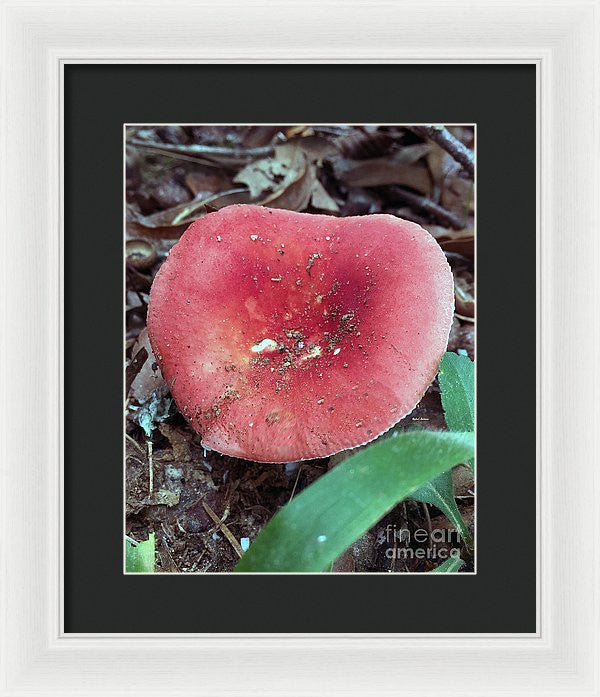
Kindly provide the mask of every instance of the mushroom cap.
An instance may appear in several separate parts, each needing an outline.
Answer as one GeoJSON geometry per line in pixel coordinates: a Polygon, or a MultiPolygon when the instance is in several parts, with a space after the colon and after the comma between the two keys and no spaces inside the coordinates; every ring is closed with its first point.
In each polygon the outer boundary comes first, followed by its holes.
{"type": "Polygon", "coordinates": [[[156,276],[149,296],[148,327],[152,348],[179,409],[202,438],[203,446],[231,456],[262,462],[285,462],[326,456],[374,440],[414,408],[433,379],[448,341],[454,306],[453,279],[446,257],[432,236],[416,224],[386,214],[341,218],[247,205],[231,205],[194,222],[175,245],[156,276]]]}

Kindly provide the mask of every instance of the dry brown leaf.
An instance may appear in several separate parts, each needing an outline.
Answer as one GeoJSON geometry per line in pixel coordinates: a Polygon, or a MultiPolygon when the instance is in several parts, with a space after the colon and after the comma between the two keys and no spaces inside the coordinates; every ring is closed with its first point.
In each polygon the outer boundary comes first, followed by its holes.
{"type": "Polygon", "coordinates": [[[234,183],[241,183],[247,186],[253,199],[257,199],[266,195],[277,195],[281,193],[304,175],[307,165],[307,159],[300,147],[295,144],[290,143],[276,147],[274,156],[255,161],[249,164],[240,171],[234,179],[234,183]]]}
{"type": "Polygon", "coordinates": [[[463,218],[467,218],[469,214],[473,212],[474,208],[474,185],[473,181],[457,176],[450,176],[445,179],[441,194],[440,202],[443,207],[463,218]]]}
{"type": "Polygon", "coordinates": [[[233,182],[245,184],[249,189],[251,198],[256,199],[267,192],[272,192],[284,188],[293,182],[304,172],[305,162],[299,162],[300,168],[294,167],[294,163],[284,158],[269,158],[252,163],[240,171],[233,182]]]}
{"type": "Polygon", "coordinates": [[[474,318],[475,314],[475,302],[473,292],[473,284],[463,277],[461,276],[455,275],[454,281],[455,289],[455,306],[456,312],[460,315],[471,318],[474,318]]]}
{"type": "Polygon", "coordinates": [[[339,207],[337,203],[329,194],[317,178],[314,183],[311,198],[311,205],[315,208],[335,213],[339,212],[339,207]]]}
{"type": "MultiPolygon", "coordinates": [[[[126,380],[125,393],[128,395],[132,383],[135,378],[144,364],[148,356],[147,349],[142,346],[127,365],[126,370],[126,380]]],[[[134,346],[136,341],[131,341],[134,346]]]]}
{"type": "Polygon", "coordinates": [[[344,157],[357,160],[377,158],[384,156],[390,156],[390,152],[394,145],[394,137],[389,133],[383,132],[376,127],[365,126],[361,128],[354,128],[352,133],[338,138],[335,142],[336,146],[344,157]]]}
{"type": "Polygon", "coordinates": [[[321,163],[324,159],[338,154],[338,150],[333,141],[318,135],[309,135],[289,141],[290,143],[297,144],[302,150],[310,161],[317,163],[321,163]]]}
{"type": "Polygon", "coordinates": [[[191,201],[148,216],[142,216],[133,209],[128,207],[127,231],[129,235],[136,236],[155,237],[165,239],[178,239],[191,222],[204,216],[207,212],[206,205],[219,209],[225,206],[237,203],[248,203],[250,199],[249,191],[241,187],[198,198],[191,201]]]}
{"type": "Polygon", "coordinates": [[[145,327],[140,333],[132,351],[134,358],[142,348],[146,350],[147,354],[147,358],[131,384],[130,392],[133,397],[141,404],[147,400],[154,390],[164,383],[163,378],[150,345],[147,329],[145,327]]]}
{"type": "Polygon", "coordinates": [[[258,147],[270,145],[273,141],[275,137],[281,130],[281,128],[277,126],[249,126],[246,131],[243,138],[243,145],[247,147],[258,147]]]}
{"type": "Polygon", "coordinates": [[[439,202],[447,178],[456,175],[461,170],[461,166],[444,150],[440,147],[432,147],[426,157],[432,180],[432,190],[431,197],[434,201],[439,202]]]}
{"type": "Polygon", "coordinates": [[[415,190],[426,196],[430,196],[431,186],[431,180],[427,167],[417,161],[428,151],[429,145],[415,145],[403,149],[391,156],[362,160],[351,160],[343,158],[339,158],[332,161],[336,176],[350,186],[381,186],[393,184],[405,186],[415,190]]]}
{"type": "Polygon", "coordinates": [[[185,178],[186,185],[192,192],[195,197],[205,197],[211,194],[231,189],[231,181],[224,171],[209,167],[205,167],[188,173],[185,178]]]}
{"type": "Polygon", "coordinates": [[[419,161],[430,152],[432,145],[428,143],[422,143],[420,144],[411,145],[403,147],[391,156],[394,162],[400,165],[411,165],[419,161]]]}
{"type": "Polygon", "coordinates": [[[473,229],[468,227],[458,230],[437,225],[427,224],[423,227],[439,242],[441,241],[466,239],[473,237],[473,229]]]}
{"type": "Polygon", "coordinates": [[[316,179],[316,167],[312,164],[308,164],[300,178],[295,181],[283,190],[276,192],[262,201],[261,205],[273,208],[281,208],[289,210],[300,211],[304,210],[307,206],[310,200],[316,179]]]}
{"type": "Polygon", "coordinates": [[[161,422],[158,427],[162,435],[168,439],[173,451],[173,458],[175,462],[187,462],[191,460],[191,454],[189,444],[189,436],[183,433],[166,422],[161,422]]]}
{"type": "Polygon", "coordinates": [[[451,239],[444,241],[438,241],[443,251],[456,253],[471,259],[474,259],[474,236],[469,237],[465,237],[457,239],[451,239]]]}
{"type": "Polygon", "coordinates": [[[275,148],[275,156],[254,162],[243,169],[233,181],[248,185],[251,196],[261,205],[269,207],[300,211],[306,208],[310,200],[316,181],[316,167],[308,161],[302,149],[295,143],[288,143],[275,148]]]}
{"type": "Polygon", "coordinates": [[[297,136],[307,136],[314,135],[314,129],[310,126],[300,125],[295,126],[289,126],[284,129],[284,132],[287,138],[290,139],[297,136]]]}

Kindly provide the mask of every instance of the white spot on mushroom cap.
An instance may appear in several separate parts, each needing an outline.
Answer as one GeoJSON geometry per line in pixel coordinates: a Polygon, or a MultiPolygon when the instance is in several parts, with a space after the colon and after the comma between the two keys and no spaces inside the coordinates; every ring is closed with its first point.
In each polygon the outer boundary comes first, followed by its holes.
{"type": "Polygon", "coordinates": [[[255,353],[260,353],[264,351],[272,351],[276,349],[278,345],[273,339],[265,338],[257,344],[251,347],[251,351],[255,353]]]}

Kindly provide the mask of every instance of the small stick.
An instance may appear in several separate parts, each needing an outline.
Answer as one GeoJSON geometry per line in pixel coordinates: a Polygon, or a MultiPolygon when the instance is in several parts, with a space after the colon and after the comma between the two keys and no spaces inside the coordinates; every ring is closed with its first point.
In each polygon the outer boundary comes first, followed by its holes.
{"type": "Polygon", "coordinates": [[[221,530],[232,546],[237,555],[241,558],[243,555],[243,549],[229,529],[206,502],[202,501],[202,504],[205,510],[212,519],[218,528],[221,530]]]}
{"type": "Polygon", "coordinates": [[[149,470],[149,495],[152,496],[153,490],[153,459],[152,454],[153,450],[152,441],[147,439],[148,456],[149,470]]]}
{"type": "Polygon", "coordinates": [[[301,464],[298,469],[298,470],[294,485],[288,502],[291,501],[295,493],[297,486],[300,474],[302,468],[302,464],[301,464]]]}
{"type": "Polygon", "coordinates": [[[131,138],[126,142],[130,146],[162,151],[191,156],[221,157],[227,159],[268,157],[274,154],[274,148],[271,146],[263,146],[251,148],[245,147],[231,147],[213,146],[197,144],[186,145],[161,143],[140,140],[135,138],[131,138]]]}
{"type": "Polygon", "coordinates": [[[429,534],[430,540],[431,540],[432,531],[432,527],[431,520],[427,504],[423,502],[422,503],[423,509],[426,517],[429,534]]]}
{"type": "Polygon", "coordinates": [[[473,179],[474,175],[474,156],[472,151],[467,147],[443,126],[439,125],[430,125],[428,126],[418,126],[412,127],[413,132],[422,137],[432,140],[449,153],[465,170],[473,179]]]}
{"type": "Polygon", "coordinates": [[[142,446],[133,439],[129,434],[125,433],[125,438],[133,445],[139,450],[139,452],[143,454],[143,450],[142,446]]]}

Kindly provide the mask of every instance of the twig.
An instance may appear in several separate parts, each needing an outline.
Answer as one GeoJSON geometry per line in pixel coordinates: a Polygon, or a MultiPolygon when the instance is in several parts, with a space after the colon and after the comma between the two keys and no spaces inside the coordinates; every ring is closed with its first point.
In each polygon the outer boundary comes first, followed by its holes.
{"type": "Polygon", "coordinates": [[[289,501],[291,501],[295,493],[297,486],[300,474],[302,468],[302,464],[300,464],[292,491],[290,497],[289,501]]]}
{"type": "Polygon", "coordinates": [[[149,438],[147,441],[148,454],[149,474],[149,496],[152,496],[153,490],[153,456],[152,458],[153,449],[152,442],[149,438]]]}
{"type": "Polygon", "coordinates": [[[429,534],[430,541],[431,540],[432,530],[432,525],[428,507],[426,503],[423,502],[422,505],[425,515],[427,521],[427,525],[429,534]]]}
{"type": "Polygon", "coordinates": [[[245,147],[231,147],[213,146],[197,144],[185,145],[161,143],[140,140],[133,138],[127,141],[127,144],[131,146],[163,151],[182,155],[195,156],[200,156],[230,159],[268,157],[274,154],[274,150],[272,146],[265,146],[249,148],[245,147]]]}
{"type": "Polygon", "coordinates": [[[418,126],[412,127],[413,132],[422,137],[432,140],[449,153],[457,162],[461,164],[472,179],[474,175],[474,156],[472,151],[467,147],[443,126],[439,125],[431,125],[429,126],[418,126]]]}
{"type": "Polygon", "coordinates": [[[429,198],[410,192],[396,185],[387,187],[388,191],[395,199],[415,207],[427,213],[441,222],[455,229],[462,229],[466,227],[466,221],[450,211],[437,204],[429,198]]]}
{"type": "Polygon", "coordinates": [[[144,450],[140,444],[132,438],[129,434],[125,433],[125,438],[130,442],[138,449],[140,453],[144,454],[144,450]]]}
{"type": "Polygon", "coordinates": [[[202,501],[202,504],[205,510],[212,519],[218,528],[221,530],[232,546],[237,555],[241,558],[243,554],[243,551],[239,543],[229,529],[206,502],[202,501]]]}

